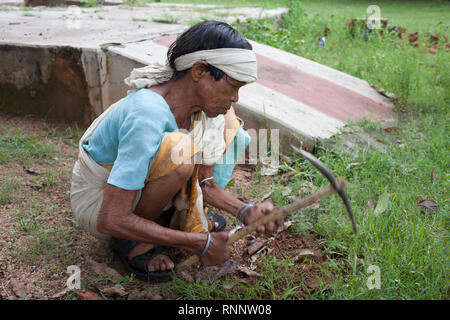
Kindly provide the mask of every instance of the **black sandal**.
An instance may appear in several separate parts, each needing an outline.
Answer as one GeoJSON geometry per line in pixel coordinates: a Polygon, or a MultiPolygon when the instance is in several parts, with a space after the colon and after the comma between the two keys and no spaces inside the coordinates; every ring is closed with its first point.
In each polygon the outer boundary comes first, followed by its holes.
{"type": "Polygon", "coordinates": [[[130,251],[140,243],[130,240],[115,238],[113,238],[113,251],[115,254],[124,265],[130,273],[134,273],[138,279],[152,283],[168,282],[173,279],[173,270],[165,271],[159,271],[149,272],[147,269],[147,262],[152,258],[160,254],[168,255],[173,260],[168,254],[166,250],[163,247],[156,245],[151,249],[145,253],[137,256],[130,260],[127,258],[130,251]]]}
{"type": "Polygon", "coordinates": [[[208,216],[208,220],[211,221],[212,225],[212,230],[211,228],[210,232],[219,232],[224,230],[226,226],[226,221],[224,217],[220,215],[216,214],[211,214],[209,215],[208,216]],[[216,224],[217,222],[217,226],[216,228],[216,224]]]}

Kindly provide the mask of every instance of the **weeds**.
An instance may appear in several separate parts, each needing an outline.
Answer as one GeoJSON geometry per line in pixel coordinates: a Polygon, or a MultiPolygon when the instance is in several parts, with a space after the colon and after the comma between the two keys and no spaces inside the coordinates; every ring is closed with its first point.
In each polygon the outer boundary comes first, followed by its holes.
{"type": "Polygon", "coordinates": [[[0,140],[0,164],[6,163],[8,160],[13,158],[25,161],[33,158],[40,161],[45,160],[49,160],[54,154],[56,150],[55,146],[51,144],[39,141],[38,138],[32,136],[28,137],[19,132],[13,134],[9,129],[0,140]]]}
{"type": "MultiPolygon", "coordinates": [[[[301,273],[290,260],[263,256],[260,266],[262,276],[251,283],[241,283],[229,277],[214,283],[188,283],[178,277],[166,288],[169,292],[182,299],[448,299],[449,252],[448,248],[449,210],[449,158],[448,113],[450,76],[448,53],[441,46],[435,55],[429,55],[423,47],[415,48],[388,35],[371,34],[366,42],[361,34],[351,37],[345,28],[343,15],[306,12],[297,1],[289,3],[291,10],[279,23],[269,19],[240,21],[234,25],[248,37],[308,58],[363,79],[386,92],[392,92],[396,97],[398,124],[397,132],[386,132],[379,123],[364,119],[357,124],[369,133],[393,142],[387,143],[383,151],[367,147],[347,152],[337,137],[335,147],[326,149],[320,142],[315,146],[316,154],[337,176],[344,177],[348,183],[346,190],[351,202],[359,230],[358,235],[354,235],[344,206],[338,196],[332,196],[322,200],[318,207],[300,211],[291,216],[290,233],[312,233],[319,241],[327,257],[326,263],[316,266],[333,279],[331,283],[319,278],[319,286],[313,289],[305,286],[301,273]],[[370,265],[379,266],[381,273],[381,288],[373,291],[367,287],[370,265]],[[437,209],[424,212],[417,206],[421,198],[437,202],[437,209]],[[322,36],[325,24],[331,29],[324,48],[317,44],[317,38],[322,36]]],[[[5,241],[5,247],[17,260],[34,263],[41,260],[48,266],[48,278],[56,272],[51,267],[55,258],[72,265],[75,256],[71,243],[76,227],[48,222],[48,216],[62,208],[50,206],[46,208],[29,201],[14,212],[14,231],[21,238],[5,241]]],[[[291,201],[289,195],[283,194],[283,187],[290,186],[292,195],[306,194],[329,183],[309,163],[295,155],[283,155],[279,174],[290,175],[289,181],[263,176],[260,165],[256,167],[256,176],[249,196],[259,198],[271,191],[270,199],[279,207],[291,201]]],[[[12,161],[49,161],[59,149],[45,141],[60,135],[59,127],[47,130],[45,136],[36,138],[6,130],[0,140],[0,164],[5,165],[12,161]]],[[[0,205],[17,202],[17,190],[24,187],[15,176],[0,185],[0,205]]],[[[67,127],[61,137],[74,147],[83,132],[79,127],[67,127]]],[[[41,178],[47,186],[55,186],[60,176],[59,172],[49,172],[41,178]]],[[[126,276],[119,283],[132,284],[134,276],[126,276]]],[[[432,26],[445,33],[446,24],[432,26]]]]}
{"type": "MultiPolygon", "coordinates": [[[[415,48],[406,42],[401,42],[391,35],[371,34],[367,40],[357,35],[352,39],[342,23],[344,16],[308,15],[299,2],[290,2],[290,11],[278,24],[270,19],[239,21],[234,25],[247,37],[311,59],[368,81],[379,89],[394,94],[399,119],[396,132],[388,133],[377,123],[364,119],[357,124],[381,141],[396,141],[386,145],[385,150],[363,148],[350,153],[341,148],[339,141],[333,149],[316,148],[318,157],[338,176],[346,177],[348,184],[346,191],[350,197],[360,231],[358,237],[352,234],[351,225],[340,199],[336,197],[325,198],[315,210],[302,212],[295,217],[291,229],[297,232],[310,231],[317,235],[331,258],[326,265],[332,272],[340,274],[327,294],[327,298],[441,299],[447,297],[448,249],[446,245],[448,222],[448,191],[449,145],[448,141],[449,67],[448,54],[441,43],[435,55],[429,55],[426,48],[415,48]],[[378,265],[382,273],[382,286],[380,290],[370,290],[366,285],[368,265],[378,265]],[[434,200],[440,208],[426,215],[418,207],[419,197],[434,200]],[[322,37],[325,24],[331,29],[324,48],[317,45],[317,38],[322,37]],[[374,203],[375,208],[367,208],[369,201],[374,203]]],[[[285,162],[281,167],[284,172],[293,172],[295,177],[309,177],[314,186],[322,186],[328,183],[321,175],[315,175],[313,169],[298,157],[284,157],[285,162]]],[[[283,204],[285,200],[275,188],[273,201],[283,204]]],[[[312,296],[325,298],[321,293],[308,292],[312,296]]]]}

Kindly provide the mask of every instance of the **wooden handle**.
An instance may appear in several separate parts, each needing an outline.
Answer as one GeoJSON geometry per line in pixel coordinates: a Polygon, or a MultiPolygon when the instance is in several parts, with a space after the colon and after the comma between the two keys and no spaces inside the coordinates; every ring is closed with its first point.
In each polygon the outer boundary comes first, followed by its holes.
{"type": "MultiPolygon", "coordinates": [[[[256,230],[260,226],[286,217],[291,213],[310,206],[325,197],[335,192],[334,186],[329,185],[316,192],[301,199],[297,200],[293,203],[264,216],[257,221],[237,231],[229,237],[227,244],[230,245],[256,230]]],[[[199,261],[198,255],[193,255],[177,265],[176,272],[182,271],[199,261]]],[[[343,179],[337,179],[342,189],[346,187],[346,181],[343,179]]]]}

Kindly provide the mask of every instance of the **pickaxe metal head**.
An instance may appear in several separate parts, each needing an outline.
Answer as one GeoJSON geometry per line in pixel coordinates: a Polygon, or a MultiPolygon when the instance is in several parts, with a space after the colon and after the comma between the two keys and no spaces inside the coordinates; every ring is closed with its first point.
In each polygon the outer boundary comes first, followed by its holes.
{"type": "Polygon", "coordinates": [[[355,221],[353,212],[350,205],[349,201],[344,191],[339,184],[337,179],[328,167],[322,162],[310,153],[296,147],[291,144],[291,146],[294,150],[302,155],[306,159],[324,175],[329,181],[339,195],[342,199],[345,205],[353,226],[353,231],[357,234],[357,229],[355,221]]]}

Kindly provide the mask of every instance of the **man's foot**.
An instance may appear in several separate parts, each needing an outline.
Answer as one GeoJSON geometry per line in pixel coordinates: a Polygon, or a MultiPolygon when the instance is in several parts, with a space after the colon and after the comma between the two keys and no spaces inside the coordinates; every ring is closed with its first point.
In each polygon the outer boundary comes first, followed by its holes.
{"type": "Polygon", "coordinates": [[[131,273],[135,274],[136,278],[146,281],[154,283],[171,281],[173,273],[171,270],[173,269],[175,265],[163,247],[156,245],[144,244],[140,244],[134,241],[125,239],[113,238],[113,250],[115,254],[127,269],[131,273]]]}
{"type": "MultiPolygon", "coordinates": [[[[167,255],[163,254],[159,254],[151,258],[147,262],[147,269],[149,272],[160,271],[164,271],[174,269],[175,265],[171,259],[167,255]]],[[[144,254],[150,250],[155,247],[155,245],[143,243],[140,243],[129,252],[128,256],[128,260],[132,260],[135,257],[144,254]]]]}
{"type": "Polygon", "coordinates": [[[210,232],[219,232],[225,229],[226,225],[226,221],[225,218],[220,215],[216,214],[209,214],[208,216],[208,220],[210,220],[212,224],[212,230],[211,228],[210,232]]]}

